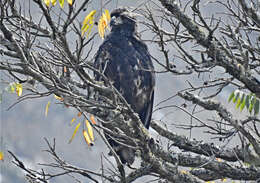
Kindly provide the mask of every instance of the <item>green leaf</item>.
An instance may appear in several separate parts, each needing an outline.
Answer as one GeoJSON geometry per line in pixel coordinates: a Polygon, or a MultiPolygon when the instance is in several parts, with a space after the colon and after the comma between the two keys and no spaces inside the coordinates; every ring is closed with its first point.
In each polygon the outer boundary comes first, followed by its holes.
{"type": "Polygon", "coordinates": [[[235,105],[236,110],[237,109],[241,109],[240,110],[241,113],[245,107],[246,107],[248,111],[252,116],[252,112],[254,112],[254,116],[255,115],[259,114],[260,110],[260,99],[256,97],[257,96],[253,93],[247,94],[239,90],[234,90],[230,95],[228,99],[228,102],[232,101],[235,105]]]}
{"type": "Polygon", "coordinates": [[[233,103],[236,103],[240,95],[240,92],[238,91],[237,90],[235,98],[233,98],[233,103]]]}
{"type": "Polygon", "coordinates": [[[254,115],[257,115],[259,112],[259,101],[260,100],[256,99],[254,107],[254,115]]]}
{"type": "Polygon", "coordinates": [[[242,102],[242,104],[240,106],[240,111],[242,112],[244,108],[246,103],[246,98],[244,93],[241,100],[242,102]]]}
{"type": "Polygon", "coordinates": [[[235,95],[235,91],[233,91],[230,95],[228,99],[228,103],[229,102],[233,99],[235,95]]]}
{"type": "Polygon", "coordinates": [[[251,101],[250,100],[249,110],[250,114],[251,114],[254,107],[256,101],[256,97],[255,96],[251,96],[253,97],[251,101]]]}
{"type": "Polygon", "coordinates": [[[59,2],[62,9],[64,6],[64,0],[59,0],[59,2]]]}
{"type": "Polygon", "coordinates": [[[241,99],[239,97],[237,100],[236,109],[238,109],[241,103],[241,99]]]}
{"type": "Polygon", "coordinates": [[[251,95],[247,95],[246,100],[246,106],[248,110],[249,108],[251,95]]]}

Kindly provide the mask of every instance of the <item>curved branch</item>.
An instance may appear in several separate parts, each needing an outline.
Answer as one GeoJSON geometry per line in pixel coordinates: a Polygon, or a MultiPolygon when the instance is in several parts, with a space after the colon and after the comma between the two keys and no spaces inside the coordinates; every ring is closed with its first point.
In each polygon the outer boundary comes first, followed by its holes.
{"type": "Polygon", "coordinates": [[[237,159],[244,161],[244,159],[243,150],[241,149],[236,148],[232,149],[224,149],[215,145],[211,143],[205,143],[201,141],[193,140],[189,140],[187,137],[175,134],[176,133],[171,132],[159,125],[159,123],[155,121],[152,121],[150,126],[162,136],[172,141],[173,145],[185,151],[191,152],[202,155],[209,156],[207,157],[213,156],[217,158],[220,158],[228,161],[232,161],[234,162],[239,160],[237,159]]]}

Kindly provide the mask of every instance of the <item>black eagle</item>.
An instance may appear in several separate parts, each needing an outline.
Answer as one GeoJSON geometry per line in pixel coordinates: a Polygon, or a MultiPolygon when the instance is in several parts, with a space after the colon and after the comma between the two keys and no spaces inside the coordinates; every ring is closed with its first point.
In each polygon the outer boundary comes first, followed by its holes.
{"type": "MultiPolygon", "coordinates": [[[[110,24],[111,30],[100,47],[95,58],[95,68],[105,75],[113,85],[122,95],[130,105],[135,112],[139,114],[140,119],[147,129],[149,128],[153,108],[154,92],[155,80],[154,67],[146,45],[137,37],[136,30],[136,21],[135,14],[131,12],[128,8],[117,8],[111,12],[111,20],[110,24]]],[[[108,141],[119,156],[122,163],[131,165],[134,160],[134,151],[128,148],[117,148],[120,146],[114,140],[107,136],[106,137],[108,141]]],[[[101,80],[100,76],[97,72],[95,76],[97,80],[101,80]]]]}

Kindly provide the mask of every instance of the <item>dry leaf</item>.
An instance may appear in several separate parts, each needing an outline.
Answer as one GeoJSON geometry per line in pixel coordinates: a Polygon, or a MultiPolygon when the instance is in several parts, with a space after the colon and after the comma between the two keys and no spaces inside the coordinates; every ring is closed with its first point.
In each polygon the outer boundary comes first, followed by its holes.
{"type": "Polygon", "coordinates": [[[91,114],[90,119],[93,125],[96,125],[97,124],[95,120],[93,114],[92,116],[91,114]]]}
{"type": "Polygon", "coordinates": [[[82,114],[82,112],[78,112],[77,116],[80,117],[82,114]]]}
{"type": "Polygon", "coordinates": [[[1,150],[0,153],[0,160],[4,161],[2,160],[4,160],[4,154],[1,150]]]}
{"type": "Polygon", "coordinates": [[[54,95],[55,99],[62,101],[65,100],[63,98],[56,95],[54,95]]]}
{"type": "Polygon", "coordinates": [[[45,108],[45,116],[49,115],[48,114],[49,108],[51,102],[49,100],[45,108]]]}
{"type": "Polygon", "coordinates": [[[94,145],[93,142],[91,142],[90,138],[87,132],[85,131],[87,130],[83,130],[83,135],[86,142],[89,146],[93,146],[94,145]]]}
{"type": "Polygon", "coordinates": [[[109,25],[110,19],[111,19],[110,14],[108,10],[105,10],[105,14],[104,12],[99,20],[98,27],[98,31],[101,38],[104,39],[105,29],[108,28],[108,23],[109,25]]]}
{"type": "Polygon", "coordinates": [[[86,127],[88,131],[89,136],[92,142],[93,140],[94,142],[94,138],[92,126],[90,124],[88,120],[85,120],[86,127]]]}
{"type": "Polygon", "coordinates": [[[105,15],[108,21],[109,23],[111,19],[111,17],[109,11],[110,10],[105,9],[105,15]]]}
{"type": "Polygon", "coordinates": [[[63,69],[64,71],[65,74],[67,71],[67,67],[65,65],[63,69]]]}
{"type": "Polygon", "coordinates": [[[86,32],[87,32],[87,35],[86,36],[87,38],[90,33],[94,24],[94,17],[96,13],[96,10],[92,10],[85,18],[83,22],[83,25],[81,31],[82,31],[82,35],[83,37],[86,32]]]}
{"type": "Polygon", "coordinates": [[[18,83],[15,84],[16,90],[16,92],[19,97],[22,95],[22,91],[23,89],[22,84],[18,83]]]}
{"type": "Polygon", "coordinates": [[[68,4],[71,5],[72,5],[73,1],[74,0],[67,0],[68,4]]]}

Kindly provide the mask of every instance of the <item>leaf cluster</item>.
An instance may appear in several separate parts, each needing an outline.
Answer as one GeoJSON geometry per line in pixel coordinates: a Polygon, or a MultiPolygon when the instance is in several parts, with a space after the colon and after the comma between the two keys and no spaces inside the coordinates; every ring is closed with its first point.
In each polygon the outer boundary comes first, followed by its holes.
{"type": "Polygon", "coordinates": [[[235,108],[240,110],[241,113],[244,109],[246,106],[246,108],[251,115],[253,111],[255,116],[256,115],[259,113],[259,100],[254,93],[246,94],[245,92],[238,90],[234,90],[230,95],[228,99],[228,102],[232,102],[231,101],[235,104],[235,108]]]}

